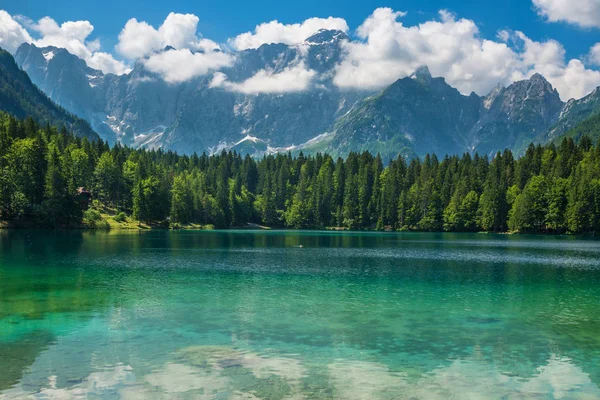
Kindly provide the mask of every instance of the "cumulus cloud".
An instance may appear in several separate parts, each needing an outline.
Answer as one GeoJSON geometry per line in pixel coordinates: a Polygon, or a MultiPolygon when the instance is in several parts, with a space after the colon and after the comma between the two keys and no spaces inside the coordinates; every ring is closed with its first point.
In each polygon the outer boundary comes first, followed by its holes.
{"type": "Polygon", "coordinates": [[[218,44],[210,40],[198,37],[197,33],[198,17],[192,14],[184,14],[170,13],[160,27],[157,30],[146,22],[142,21],[141,22],[134,18],[129,20],[119,35],[119,41],[116,47],[117,51],[124,57],[132,60],[142,58],[152,54],[169,46],[178,50],[187,49],[194,51],[201,51],[208,52],[219,48],[218,44]]]}
{"type": "Polygon", "coordinates": [[[87,41],[87,39],[94,29],[93,25],[88,21],[67,21],[60,25],[50,17],[44,17],[36,23],[23,17],[18,20],[25,22],[29,29],[37,34],[37,39],[32,36],[25,27],[4,10],[0,10],[0,46],[5,48],[13,54],[22,43],[32,43],[39,47],[53,46],[63,48],[86,61],[90,67],[99,69],[106,73],[122,74],[129,71],[124,63],[116,60],[108,53],[99,52],[101,46],[99,40],[87,41]]]}
{"type": "Polygon", "coordinates": [[[117,52],[127,59],[134,60],[142,59],[147,69],[158,74],[166,81],[172,83],[179,83],[208,73],[230,65],[235,61],[233,55],[222,52],[219,45],[213,41],[199,36],[197,30],[199,18],[192,14],[184,14],[170,13],[158,29],[145,22],[134,19],[129,20],[119,35],[119,41],[116,47],[117,52]]]}
{"type": "Polygon", "coordinates": [[[36,46],[40,47],[53,46],[66,49],[71,53],[81,58],[86,59],[92,56],[93,50],[98,50],[98,41],[91,42],[91,48],[88,48],[88,44],[85,42],[87,37],[91,34],[94,28],[89,21],[68,21],[59,26],[56,21],[48,17],[44,17],[30,27],[41,35],[40,39],[35,41],[36,46]]]}
{"type": "Polygon", "coordinates": [[[565,22],[577,25],[581,27],[600,27],[600,1],[596,0],[533,0],[533,3],[539,15],[544,17],[551,22],[565,22]]]}
{"type": "Polygon", "coordinates": [[[22,43],[31,43],[33,40],[29,33],[9,14],[5,10],[0,10],[0,47],[13,54],[22,43]]]}
{"type": "Polygon", "coordinates": [[[496,41],[481,38],[477,25],[469,19],[458,19],[450,13],[441,10],[439,20],[428,21],[416,26],[405,26],[400,19],[406,14],[387,8],[379,8],[372,13],[356,31],[360,41],[344,43],[345,57],[335,72],[334,83],[344,89],[378,89],[386,86],[398,79],[409,75],[421,65],[428,65],[433,75],[445,77],[448,82],[466,95],[472,91],[483,96],[499,83],[507,85],[516,80],[527,78],[537,72],[545,76],[558,90],[564,100],[583,97],[600,84],[600,72],[586,67],[580,60],[565,61],[565,48],[558,41],[535,42],[521,32],[499,31],[496,41]]]}
{"type": "MultiPolygon", "coordinates": [[[[564,100],[583,97],[600,84],[600,72],[593,66],[600,66],[600,43],[579,59],[568,60],[563,45],[555,40],[534,41],[521,32],[502,30],[492,40],[483,38],[475,22],[442,10],[436,19],[411,26],[403,24],[402,19],[407,13],[379,7],[355,30],[357,40],[343,42],[341,63],[321,76],[303,63],[308,48],[298,47],[298,58],[285,69],[264,69],[242,82],[232,82],[220,70],[235,63],[235,53],[222,51],[218,43],[202,37],[197,30],[199,18],[192,14],[170,13],[159,27],[134,19],[129,20],[120,33],[116,51],[129,62],[138,61],[168,82],[178,83],[203,75],[213,74],[212,86],[242,93],[291,93],[318,87],[315,82],[332,76],[335,85],[342,89],[377,90],[413,73],[420,66],[427,65],[434,76],[441,76],[465,95],[473,91],[483,96],[499,83],[507,85],[515,80],[528,78],[535,73],[542,73],[558,90],[564,100]]],[[[120,74],[128,71],[126,64],[102,50],[99,40],[88,40],[94,28],[89,21],[69,21],[60,25],[48,16],[34,23],[23,17],[15,18],[0,9],[0,45],[13,53],[22,42],[61,47],[82,58],[93,68],[120,74]]],[[[255,48],[265,43],[298,44],[320,29],[337,29],[346,32],[350,29],[343,18],[311,18],[296,24],[285,24],[273,21],[257,25],[255,29],[230,39],[229,44],[237,50],[255,48]]],[[[563,20],[591,27],[600,20],[598,0],[580,0],[566,7],[563,0],[533,0],[537,10],[549,20],[563,20]]]]}
{"type": "Polygon", "coordinates": [[[457,19],[451,14],[444,11],[440,12],[440,20],[429,21],[416,26],[405,26],[399,19],[406,14],[387,8],[379,8],[372,13],[357,30],[357,35],[362,41],[346,42],[345,47],[346,56],[336,71],[334,81],[339,87],[350,88],[377,89],[390,84],[400,78],[410,74],[421,65],[428,65],[432,73],[437,76],[443,76],[453,85],[466,94],[472,91],[483,94],[508,77],[518,61],[514,53],[506,43],[484,40],[479,37],[479,30],[473,21],[465,19],[457,19]]]}
{"type": "Polygon", "coordinates": [[[572,98],[581,98],[600,85],[600,71],[586,68],[581,60],[575,59],[565,62],[566,51],[560,43],[554,40],[549,40],[545,42],[536,42],[527,37],[524,33],[518,31],[513,34],[514,40],[520,41],[523,47],[519,53],[519,65],[510,77],[510,80],[518,80],[527,78],[536,73],[542,74],[559,92],[563,101],[572,98]]]}
{"type": "Polygon", "coordinates": [[[277,94],[300,92],[308,90],[317,74],[314,70],[308,69],[302,62],[294,66],[286,68],[281,71],[276,73],[264,69],[259,71],[253,76],[242,82],[231,82],[227,80],[227,76],[221,72],[216,73],[210,85],[212,87],[222,87],[230,91],[248,94],[268,93],[277,94]]]}
{"type": "Polygon", "coordinates": [[[587,57],[587,61],[591,64],[593,65],[600,66],[600,43],[597,43],[591,48],[589,53],[587,57]]]}
{"type": "Polygon", "coordinates": [[[131,70],[123,62],[116,60],[110,53],[96,51],[91,54],[91,56],[87,57],[85,60],[88,66],[94,69],[100,70],[106,73],[112,73],[117,75],[121,75],[129,72],[131,70]]]}
{"type": "Polygon", "coordinates": [[[154,54],[144,61],[145,66],[149,70],[158,74],[166,81],[170,83],[177,83],[186,81],[195,77],[205,75],[209,72],[215,70],[231,65],[234,61],[234,57],[228,54],[219,51],[203,52],[193,52],[188,49],[173,49],[163,52],[154,54]]]}
{"type": "Polygon", "coordinates": [[[346,32],[349,30],[348,26],[345,20],[341,18],[327,17],[329,18],[310,18],[301,23],[291,24],[284,24],[275,20],[257,25],[253,32],[247,32],[239,35],[229,40],[229,43],[238,50],[242,50],[252,48],[258,48],[263,44],[278,43],[282,43],[290,45],[299,43],[316,32],[320,29],[334,29],[346,32]]]}

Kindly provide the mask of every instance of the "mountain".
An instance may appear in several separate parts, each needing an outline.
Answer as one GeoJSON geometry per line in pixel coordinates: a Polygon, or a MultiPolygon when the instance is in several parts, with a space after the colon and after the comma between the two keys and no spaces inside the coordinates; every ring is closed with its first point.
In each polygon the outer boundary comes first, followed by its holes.
{"type": "Polygon", "coordinates": [[[589,118],[600,114],[600,86],[591,93],[579,100],[570,100],[564,107],[561,112],[557,123],[549,130],[543,133],[536,138],[536,142],[545,143],[559,138],[569,133],[581,123],[589,118]]]}
{"type": "Polygon", "coordinates": [[[586,136],[590,138],[593,142],[597,142],[600,138],[600,112],[584,120],[568,131],[562,135],[554,139],[556,141],[563,137],[568,137],[572,138],[577,142],[581,137],[586,136]]]}
{"type": "MultiPolygon", "coordinates": [[[[109,142],[119,141],[135,147],[165,148],[187,153],[207,151],[214,152],[233,146],[247,136],[259,138],[273,148],[301,145],[331,128],[336,119],[343,115],[359,100],[365,97],[365,93],[340,91],[332,83],[332,74],[320,81],[310,91],[282,94],[246,94],[210,86],[212,75],[177,84],[169,84],[145,68],[143,62],[138,62],[129,74],[121,76],[106,74],[87,67],[83,61],[63,50],[51,47],[39,48],[30,44],[22,44],[15,56],[19,64],[52,99],[89,121],[94,129],[109,142]]],[[[240,83],[264,69],[277,73],[298,65],[302,59],[305,67],[323,76],[340,62],[342,51],[341,43],[349,39],[344,32],[332,30],[321,30],[297,45],[269,44],[236,53],[236,62],[230,67],[222,70],[229,82],[240,83]]]]}
{"type": "Polygon", "coordinates": [[[143,61],[136,63],[130,73],[120,76],[106,74],[88,67],[84,61],[62,49],[24,44],[16,52],[17,63],[30,74],[32,80],[56,102],[90,122],[93,129],[111,143],[119,141],[130,146],[176,150],[181,153],[203,152],[214,153],[228,148],[258,156],[276,151],[308,152],[326,151],[335,155],[345,156],[351,151],[380,152],[385,159],[401,154],[411,157],[433,152],[440,154],[474,152],[491,155],[506,148],[522,153],[530,142],[545,143],[561,136],[594,113],[600,113],[600,89],[581,99],[563,103],[558,93],[544,77],[538,74],[505,87],[499,85],[483,98],[475,94],[463,95],[440,77],[433,77],[426,67],[419,68],[412,76],[398,80],[378,93],[338,89],[333,83],[334,70],[341,60],[348,37],[343,31],[321,30],[297,45],[269,44],[235,53],[235,63],[221,71],[229,85],[214,87],[212,74],[176,84],[169,84],[146,68],[143,61]],[[260,72],[282,73],[299,66],[315,71],[316,80],[306,91],[287,93],[253,93],[248,90],[230,90],[260,72]]]}
{"type": "Polygon", "coordinates": [[[481,118],[470,135],[474,140],[473,149],[479,153],[488,154],[507,148],[512,149],[519,153],[523,152],[530,143],[535,140],[538,135],[545,132],[558,121],[564,105],[560,98],[559,94],[545,78],[539,74],[535,74],[530,79],[516,82],[506,88],[498,88],[483,99],[481,118]]]}
{"type": "Polygon", "coordinates": [[[477,95],[465,96],[447,84],[443,78],[433,78],[427,68],[423,66],[412,76],[399,80],[378,94],[368,98],[354,108],[345,116],[339,120],[335,127],[335,137],[328,147],[328,151],[346,156],[350,151],[369,151],[375,153],[381,153],[384,158],[394,157],[399,153],[410,156],[415,154],[421,155],[431,151],[439,154],[452,153],[461,153],[467,151],[471,140],[464,135],[478,122],[480,111],[480,99],[477,95]]]}
{"type": "Polygon", "coordinates": [[[4,50],[0,49],[0,110],[7,112],[18,118],[32,117],[40,123],[48,123],[55,126],[64,126],[69,130],[80,136],[84,136],[94,140],[98,138],[97,134],[93,131],[87,122],[71,114],[48,98],[39,88],[34,85],[26,73],[19,68],[11,54],[4,50]]]}
{"type": "Polygon", "coordinates": [[[540,75],[536,74],[529,79],[515,83],[506,88],[498,86],[487,97],[480,97],[473,93],[469,96],[463,95],[446,83],[443,78],[433,78],[427,68],[423,67],[412,76],[399,80],[378,94],[367,99],[355,107],[336,124],[335,137],[328,147],[329,152],[338,152],[343,155],[353,150],[379,152],[383,155],[393,157],[400,153],[409,156],[413,154],[421,156],[429,152],[440,154],[460,154],[466,152],[477,152],[491,155],[497,151],[509,148],[521,152],[540,132],[545,132],[557,122],[564,105],[555,89],[540,75]]]}

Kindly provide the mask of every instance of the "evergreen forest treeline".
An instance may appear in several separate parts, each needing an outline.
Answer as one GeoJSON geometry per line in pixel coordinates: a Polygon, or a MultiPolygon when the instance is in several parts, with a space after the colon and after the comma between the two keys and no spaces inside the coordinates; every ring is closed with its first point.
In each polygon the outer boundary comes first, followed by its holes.
{"type": "Polygon", "coordinates": [[[556,145],[530,146],[523,157],[516,159],[508,149],[492,157],[466,154],[439,159],[433,154],[420,159],[383,160],[377,155],[351,153],[345,160],[319,154],[312,156],[282,154],[270,155],[258,160],[230,152],[213,155],[178,155],[172,152],[136,150],[117,144],[111,148],[104,142],[77,137],[49,126],[40,126],[32,119],[19,120],[0,112],[0,219],[9,225],[25,221],[40,227],[80,226],[85,218],[78,195],[78,188],[85,187],[91,192],[97,208],[101,205],[127,214],[137,221],[149,223],[167,221],[172,224],[211,224],[218,228],[237,227],[252,223],[274,227],[305,228],[343,227],[349,229],[447,231],[508,231],[582,234],[600,232],[600,148],[587,137],[581,138],[577,144],[569,137],[556,145]]]}

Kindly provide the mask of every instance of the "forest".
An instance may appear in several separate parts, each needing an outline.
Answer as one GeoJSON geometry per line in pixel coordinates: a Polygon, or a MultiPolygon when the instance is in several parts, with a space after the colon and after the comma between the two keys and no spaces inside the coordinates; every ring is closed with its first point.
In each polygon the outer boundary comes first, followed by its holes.
{"type": "Polygon", "coordinates": [[[74,136],[64,129],[39,124],[30,118],[19,120],[7,114],[0,113],[0,222],[4,227],[19,226],[54,228],[81,227],[102,227],[99,210],[112,210],[112,218],[168,227],[184,227],[190,223],[219,228],[244,227],[251,223],[274,228],[313,229],[392,230],[593,234],[600,231],[600,147],[585,135],[576,142],[571,138],[543,146],[530,145],[525,154],[517,159],[508,149],[491,157],[476,154],[448,155],[441,159],[432,154],[423,158],[383,160],[377,155],[352,153],[345,159],[319,154],[312,156],[284,154],[269,155],[256,159],[231,152],[187,156],[160,150],[138,150],[117,144],[111,148],[107,143],[74,136]],[[81,207],[80,188],[90,192],[93,199],[91,208],[81,207]]]}

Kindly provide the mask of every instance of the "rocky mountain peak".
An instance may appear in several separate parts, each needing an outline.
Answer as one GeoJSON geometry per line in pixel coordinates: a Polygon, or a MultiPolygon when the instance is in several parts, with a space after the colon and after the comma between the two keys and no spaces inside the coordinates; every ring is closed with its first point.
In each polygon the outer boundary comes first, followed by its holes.
{"type": "Polygon", "coordinates": [[[499,83],[488,95],[483,98],[483,105],[485,109],[489,110],[493,104],[496,99],[501,95],[506,88],[501,84],[499,83]]]}
{"type": "Polygon", "coordinates": [[[344,40],[350,40],[346,33],[340,30],[335,30],[319,29],[316,33],[305,39],[303,44],[314,45],[318,45],[338,42],[344,40]]]}
{"type": "Polygon", "coordinates": [[[534,82],[549,83],[545,77],[539,73],[535,73],[535,74],[531,76],[530,81],[534,82]]]}
{"type": "Polygon", "coordinates": [[[560,97],[558,93],[551,84],[545,77],[538,73],[531,76],[531,78],[517,82],[508,87],[509,89],[520,91],[526,91],[530,99],[533,96],[544,96],[549,95],[556,98],[560,100],[560,97]]]}
{"type": "Polygon", "coordinates": [[[540,74],[534,74],[531,78],[515,82],[502,91],[502,96],[495,96],[494,101],[497,98],[502,100],[502,108],[505,110],[520,110],[528,104],[531,106],[538,103],[538,107],[544,108],[552,114],[557,113],[564,105],[557,90],[540,74]]]}
{"type": "Polygon", "coordinates": [[[416,69],[411,78],[419,81],[426,82],[430,81],[432,78],[432,76],[429,69],[426,65],[423,65],[416,69]]]}

